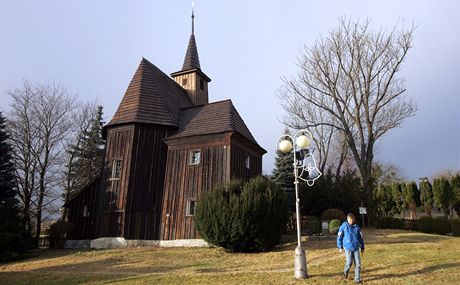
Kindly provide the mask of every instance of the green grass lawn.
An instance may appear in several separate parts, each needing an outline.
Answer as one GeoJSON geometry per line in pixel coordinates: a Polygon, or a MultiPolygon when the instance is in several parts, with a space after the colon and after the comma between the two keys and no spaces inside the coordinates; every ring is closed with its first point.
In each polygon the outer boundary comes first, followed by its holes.
{"type": "MultiPolygon", "coordinates": [[[[228,253],[219,248],[136,248],[105,250],[42,250],[32,253],[28,259],[8,263],[0,264],[0,284],[161,284],[352,284],[352,279],[346,281],[341,278],[344,262],[344,256],[339,254],[335,246],[335,239],[315,240],[306,240],[304,244],[307,256],[309,279],[299,281],[293,277],[295,236],[289,236],[284,244],[272,252],[265,253],[243,254],[228,253]]],[[[399,230],[365,230],[366,251],[362,259],[362,278],[364,284],[460,284],[460,238],[426,234],[399,230]]]]}

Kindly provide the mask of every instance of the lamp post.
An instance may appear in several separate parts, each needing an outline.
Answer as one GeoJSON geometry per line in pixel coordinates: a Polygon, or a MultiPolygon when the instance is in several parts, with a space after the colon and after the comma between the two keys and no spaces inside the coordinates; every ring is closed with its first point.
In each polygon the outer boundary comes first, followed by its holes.
{"type": "Polygon", "coordinates": [[[312,134],[307,130],[300,130],[292,136],[287,134],[284,135],[279,138],[277,147],[282,152],[286,154],[292,151],[293,157],[295,194],[296,198],[296,211],[297,233],[297,240],[298,244],[295,250],[295,278],[302,279],[308,278],[306,258],[305,252],[301,244],[300,210],[300,200],[298,194],[298,189],[299,179],[307,182],[308,186],[313,186],[315,180],[321,176],[321,172],[317,168],[315,159],[312,153],[309,149],[312,139],[312,134]]]}

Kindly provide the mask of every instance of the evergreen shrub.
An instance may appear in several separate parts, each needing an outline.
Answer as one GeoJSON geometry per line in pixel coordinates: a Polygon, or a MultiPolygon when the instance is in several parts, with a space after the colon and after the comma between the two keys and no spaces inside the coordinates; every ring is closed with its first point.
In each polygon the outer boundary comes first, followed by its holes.
{"type": "Polygon", "coordinates": [[[73,226],[71,223],[62,220],[58,220],[50,226],[49,231],[49,237],[50,247],[53,248],[63,248],[66,238],[67,233],[68,233],[72,230],[73,226]]]}
{"type": "Polygon", "coordinates": [[[218,185],[211,191],[203,194],[198,201],[194,219],[198,231],[203,239],[210,243],[224,248],[233,252],[250,252],[270,250],[280,243],[281,236],[285,229],[288,218],[288,206],[285,193],[275,184],[262,177],[255,177],[245,184],[239,181],[232,180],[226,185],[218,185]]]}
{"type": "Polygon", "coordinates": [[[302,216],[301,219],[301,228],[304,229],[308,228],[308,224],[312,221],[315,220],[313,221],[317,221],[319,220],[318,217],[310,215],[306,215],[308,216],[302,216]]]}
{"type": "Polygon", "coordinates": [[[310,233],[314,234],[318,234],[321,233],[321,222],[320,224],[319,220],[310,220],[307,225],[307,229],[310,233]]]}
{"type": "Polygon", "coordinates": [[[339,209],[328,209],[324,211],[321,216],[322,220],[326,220],[329,221],[334,219],[338,219],[340,221],[344,221],[345,219],[345,215],[343,211],[339,209]]]}
{"type": "Polygon", "coordinates": [[[450,221],[451,225],[451,229],[454,236],[460,236],[460,219],[456,218],[458,219],[454,219],[450,221]]]}
{"type": "Polygon", "coordinates": [[[434,231],[433,228],[434,221],[432,217],[426,216],[422,216],[424,217],[420,217],[417,221],[417,226],[418,230],[419,230],[426,233],[431,233],[434,231]]]}
{"type": "Polygon", "coordinates": [[[443,235],[451,232],[451,225],[448,219],[444,217],[435,217],[433,221],[433,230],[435,233],[443,235]]]}
{"type": "Polygon", "coordinates": [[[340,229],[341,221],[338,219],[334,219],[329,222],[329,232],[332,234],[337,234],[338,232],[339,227],[340,229]]]}

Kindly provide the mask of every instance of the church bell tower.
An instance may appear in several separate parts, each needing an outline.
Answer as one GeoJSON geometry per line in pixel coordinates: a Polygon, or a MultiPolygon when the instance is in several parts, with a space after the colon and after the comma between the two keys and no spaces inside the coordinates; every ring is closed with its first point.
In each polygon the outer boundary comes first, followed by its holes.
{"type": "Polygon", "coordinates": [[[198,54],[197,47],[195,39],[194,30],[194,14],[192,9],[192,30],[182,69],[180,71],[172,73],[171,76],[181,87],[185,89],[190,99],[194,105],[201,105],[209,103],[208,94],[208,84],[211,80],[205,73],[201,71],[198,54]]]}

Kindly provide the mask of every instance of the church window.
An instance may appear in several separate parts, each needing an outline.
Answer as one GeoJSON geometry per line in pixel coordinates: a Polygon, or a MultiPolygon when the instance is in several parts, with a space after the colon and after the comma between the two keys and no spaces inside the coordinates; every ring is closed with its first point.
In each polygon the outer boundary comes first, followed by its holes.
{"type": "Polygon", "coordinates": [[[186,78],[182,78],[182,84],[183,86],[187,85],[187,78],[185,77],[186,78]]]}
{"type": "Polygon", "coordinates": [[[192,199],[188,199],[187,201],[186,208],[186,216],[193,216],[195,215],[196,205],[196,201],[192,199]]]}
{"type": "Polygon", "coordinates": [[[194,165],[200,164],[201,152],[200,150],[191,150],[190,153],[189,164],[194,165]]]}
{"type": "Polygon", "coordinates": [[[90,215],[90,213],[89,213],[87,205],[84,205],[83,212],[83,217],[89,217],[90,215]]]}
{"type": "Polygon", "coordinates": [[[113,163],[112,168],[112,172],[111,179],[119,179],[121,175],[122,165],[122,161],[120,160],[114,160],[113,163]]]}
{"type": "Polygon", "coordinates": [[[246,155],[245,162],[245,167],[246,169],[250,169],[250,159],[249,155],[246,155]]]}
{"type": "Polygon", "coordinates": [[[203,90],[204,90],[204,82],[201,78],[200,80],[200,89],[203,90]]]}

